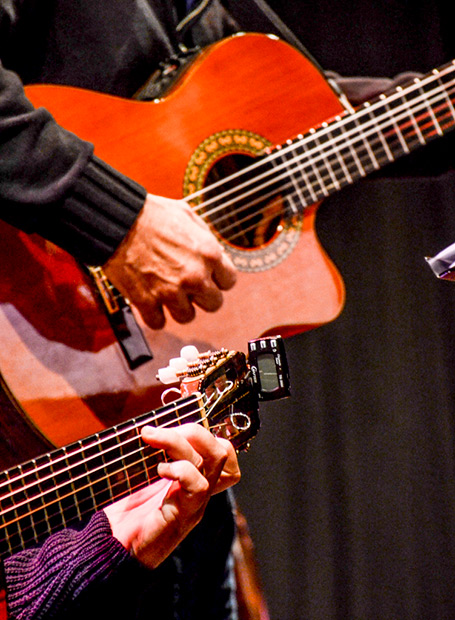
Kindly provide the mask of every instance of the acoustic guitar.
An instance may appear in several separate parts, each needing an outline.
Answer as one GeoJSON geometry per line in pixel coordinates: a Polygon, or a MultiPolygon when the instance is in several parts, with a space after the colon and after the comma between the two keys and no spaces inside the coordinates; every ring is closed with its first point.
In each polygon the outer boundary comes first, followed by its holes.
{"type": "MultiPolygon", "coordinates": [[[[26,87],[27,95],[36,106],[46,106],[62,125],[94,144],[97,155],[156,194],[185,200],[207,221],[239,269],[238,285],[226,294],[223,308],[215,314],[199,313],[192,325],[180,325],[169,319],[165,330],[153,332],[136,318],[154,357],[131,370],[109,320],[110,302],[102,304],[91,277],[69,255],[39,237],[18,232],[4,223],[1,228],[0,258],[3,265],[0,287],[0,370],[14,410],[0,421],[8,435],[32,428],[50,446],[60,446],[110,426],[156,406],[156,372],[173,352],[197,335],[196,345],[201,350],[225,345],[237,350],[245,340],[266,333],[290,335],[335,319],[344,305],[343,281],[317,239],[314,224],[320,200],[453,129],[455,122],[455,67],[452,63],[354,110],[341,100],[320,72],[296,50],[275,37],[258,34],[244,34],[225,39],[201,51],[160,99],[147,101],[130,100],[65,86],[39,85],[26,87]]],[[[12,440],[0,445],[4,462],[17,462],[12,440]]],[[[100,291],[110,290],[102,275],[97,283],[100,291]]]]}
{"type": "MultiPolygon", "coordinates": [[[[223,350],[213,351],[191,357],[189,361],[178,357],[180,389],[174,385],[163,394],[163,400],[169,399],[169,392],[178,392],[179,397],[159,408],[96,434],[32,459],[0,473],[0,555],[2,559],[40,542],[52,533],[80,522],[98,510],[121,498],[129,495],[158,479],[157,465],[167,459],[166,453],[145,444],[141,438],[140,430],[146,424],[158,427],[171,427],[190,422],[199,423],[208,429],[216,436],[228,439],[238,452],[247,447],[259,430],[259,401],[287,397],[289,393],[289,382],[284,348],[280,339],[258,339],[249,343],[250,357],[240,352],[223,350]],[[275,363],[270,364],[270,356],[274,357],[275,363]]],[[[5,618],[4,592],[0,592],[0,618],[5,618]]]]}

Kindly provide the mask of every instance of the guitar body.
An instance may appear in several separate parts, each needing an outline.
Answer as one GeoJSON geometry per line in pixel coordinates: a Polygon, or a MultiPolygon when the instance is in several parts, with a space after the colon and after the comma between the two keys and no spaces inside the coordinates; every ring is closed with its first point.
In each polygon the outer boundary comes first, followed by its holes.
{"type": "MultiPolygon", "coordinates": [[[[259,241],[257,247],[239,247],[221,237],[240,270],[237,285],[225,295],[224,307],[214,315],[198,311],[195,322],[181,326],[168,317],[165,330],[155,332],[140,323],[155,358],[134,371],[130,371],[89,280],[69,255],[42,239],[1,224],[0,257],[4,266],[0,283],[0,368],[6,388],[25,424],[47,444],[61,446],[158,405],[156,371],[179,353],[180,347],[191,342],[202,350],[222,346],[242,350],[250,339],[265,333],[294,334],[335,319],[344,304],[344,287],[338,273],[322,249],[314,232],[316,205],[293,219],[286,239],[279,226],[270,239],[259,241]]],[[[195,188],[193,181],[203,168],[198,163],[215,151],[215,161],[236,152],[245,153],[244,146],[277,145],[344,111],[338,99],[319,72],[295,50],[279,40],[263,35],[250,34],[231,37],[208,48],[195,60],[161,101],[134,101],[68,87],[41,85],[27,87],[26,92],[34,105],[47,107],[61,125],[95,144],[96,155],[146,187],[152,193],[178,199],[195,188]]],[[[14,456],[5,444],[0,465],[9,466],[14,456]]]]}

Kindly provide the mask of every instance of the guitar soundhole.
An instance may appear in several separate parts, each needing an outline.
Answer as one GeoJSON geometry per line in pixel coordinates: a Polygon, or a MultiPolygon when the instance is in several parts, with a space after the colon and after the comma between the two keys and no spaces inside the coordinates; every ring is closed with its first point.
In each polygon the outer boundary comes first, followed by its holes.
{"type": "Polygon", "coordinates": [[[211,135],[198,145],[187,164],[183,181],[183,196],[187,198],[190,204],[211,226],[225,247],[238,270],[251,273],[270,269],[279,264],[291,253],[298,242],[302,226],[302,212],[293,194],[296,188],[281,157],[269,157],[268,153],[272,145],[265,137],[250,131],[241,129],[227,129],[211,135]]]}
{"type": "Polygon", "coordinates": [[[269,243],[280,231],[283,212],[282,200],[276,184],[271,184],[267,177],[263,181],[258,174],[258,169],[254,168],[248,173],[248,167],[256,160],[252,156],[239,153],[231,153],[215,161],[205,179],[204,186],[207,190],[204,194],[204,202],[208,204],[204,210],[206,219],[224,241],[241,249],[253,249],[261,247],[269,243]],[[212,191],[211,185],[216,185],[212,191]]]}

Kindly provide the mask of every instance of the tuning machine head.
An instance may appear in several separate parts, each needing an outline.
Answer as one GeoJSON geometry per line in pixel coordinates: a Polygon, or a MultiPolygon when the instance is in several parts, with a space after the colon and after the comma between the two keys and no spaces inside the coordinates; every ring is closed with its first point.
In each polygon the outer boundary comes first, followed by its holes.
{"type": "Polygon", "coordinates": [[[229,354],[228,349],[223,349],[212,351],[207,351],[200,354],[195,346],[190,345],[182,348],[180,352],[180,357],[171,358],[167,367],[161,368],[158,371],[157,377],[162,383],[167,384],[182,382],[188,379],[192,379],[206,375],[211,366],[215,368],[220,361],[226,359],[229,354]]]}

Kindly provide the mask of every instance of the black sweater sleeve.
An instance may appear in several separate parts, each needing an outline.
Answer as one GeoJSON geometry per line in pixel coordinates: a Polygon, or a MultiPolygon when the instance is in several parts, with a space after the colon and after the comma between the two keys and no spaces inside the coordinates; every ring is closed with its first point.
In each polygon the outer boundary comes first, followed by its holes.
{"type": "Polygon", "coordinates": [[[21,82],[16,74],[3,68],[0,63],[0,217],[11,224],[28,232],[36,232],[67,250],[83,262],[101,265],[111,256],[134,222],[144,202],[146,193],[145,189],[93,156],[93,146],[59,126],[44,108],[35,109],[25,96],[21,82]]]}

